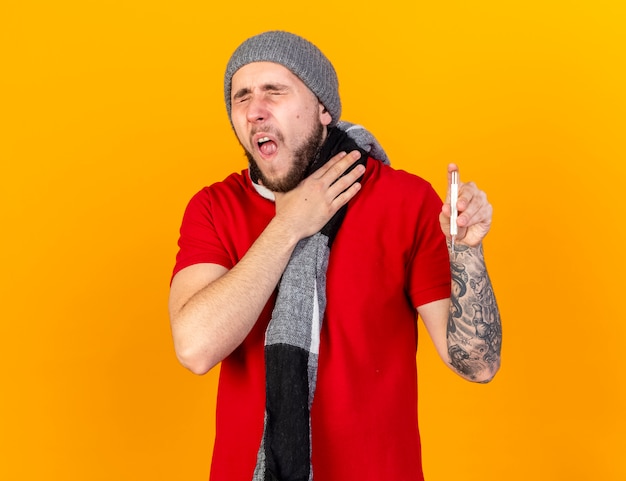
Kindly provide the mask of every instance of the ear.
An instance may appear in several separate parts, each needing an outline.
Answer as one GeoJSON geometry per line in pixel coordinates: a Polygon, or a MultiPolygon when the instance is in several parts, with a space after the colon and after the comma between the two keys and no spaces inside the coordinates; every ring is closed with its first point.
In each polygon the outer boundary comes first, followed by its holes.
{"type": "Polygon", "coordinates": [[[320,101],[319,106],[319,111],[320,121],[322,125],[327,126],[331,123],[332,119],[332,117],[325,107],[324,107],[322,103],[320,101]]]}

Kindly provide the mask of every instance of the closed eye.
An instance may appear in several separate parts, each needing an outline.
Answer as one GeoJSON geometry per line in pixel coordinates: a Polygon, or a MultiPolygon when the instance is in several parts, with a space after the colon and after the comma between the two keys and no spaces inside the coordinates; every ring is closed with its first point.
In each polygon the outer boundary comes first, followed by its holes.
{"type": "Polygon", "coordinates": [[[251,90],[247,88],[243,88],[234,93],[232,97],[232,102],[234,103],[238,103],[242,102],[246,100],[250,97],[251,91],[251,90]]]}
{"type": "MultiPolygon", "coordinates": [[[[260,89],[264,94],[272,96],[278,96],[287,94],[290,90],[288,86],[283,84],[268,84],[261,85],[260,89]]],[[[253,92],[251,88],[244,87],[235,92],[232,96],[232,103],[242,103],[249,100],[252,96],[253,92]]]]}
{"type": "Polygon", "coordinates": [[[263,91],[272,95],[279,95],[287,93],[289,89],[286,85],[280,84],[266,84],[262,86],[262,91],[263,91]]]}

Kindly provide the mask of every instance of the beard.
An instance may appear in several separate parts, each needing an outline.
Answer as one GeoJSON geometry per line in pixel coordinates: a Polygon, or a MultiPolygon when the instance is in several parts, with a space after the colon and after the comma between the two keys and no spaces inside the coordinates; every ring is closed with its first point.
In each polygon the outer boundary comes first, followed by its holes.
{"type": "Polygon", "coordinates": [[[249,168],[251,177],[255,182],[259,182],[268,189],[274,192],[287,192],[292,190],[306,177],[308,168],[314,160],[323,141],[324,131],[324,127],[321,122],[316,122],[314,128],[310,134],[295,151],[293,155],[293,164],[288,172],[282,178],[270,179],[264,175],[250,152],[244,149],[249,163],[249,168]]]}

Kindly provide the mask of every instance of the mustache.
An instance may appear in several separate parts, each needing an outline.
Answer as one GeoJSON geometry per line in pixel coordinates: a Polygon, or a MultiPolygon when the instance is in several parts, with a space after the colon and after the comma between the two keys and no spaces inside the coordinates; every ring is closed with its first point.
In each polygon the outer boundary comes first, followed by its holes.
{"type": "Polygon", "coordinates": [[[253,137],[260,132],[266,133],[271,135],[281,142],[284,140],[283,134],[279,130],[274,127],[270,125],[259,125],[261,126],[256,126],[252,128],[249,135],[252,142],[253,137]]]}

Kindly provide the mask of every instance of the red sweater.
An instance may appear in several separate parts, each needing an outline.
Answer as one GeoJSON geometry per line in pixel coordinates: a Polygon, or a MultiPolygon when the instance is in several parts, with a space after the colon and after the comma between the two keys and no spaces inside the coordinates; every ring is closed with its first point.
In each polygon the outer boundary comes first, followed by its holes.
{"type": "MultiPolygon", "coordinates": [[[[317,387],[312,409],[312,461],[315,481],[423,480],[417,412],[417,377],[415,356],[417,347],[416,306],[450,296],[450,274],[448,253],[438,219],[442,202],[429,184],[420,178],[369,159],[362,189],[350,203],[347,214],[331,249],[327,277],[327,307],[321,334],[317,387]]],[[[263,355],[264,334],[275,301],[272,296],[248,338],[222,363],[218,395],[215,447],[211,470],[211,481],[249,481],[252,477],[263,429],[265,390],[263,355]]],[[[240,260],[274,215],[274,204],[258,195],[245,170],[202,190],[192,198],[184,216],[174,274],[189,265],[208,262],[231,268],[240,260]]]]}

